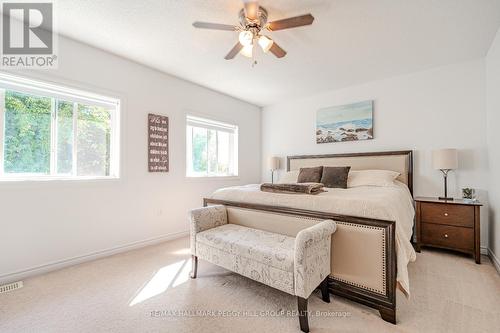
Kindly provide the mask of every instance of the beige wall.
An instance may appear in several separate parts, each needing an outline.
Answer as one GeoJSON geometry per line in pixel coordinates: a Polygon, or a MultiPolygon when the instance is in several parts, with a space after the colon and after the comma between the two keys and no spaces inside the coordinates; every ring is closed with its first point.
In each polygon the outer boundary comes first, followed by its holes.
{"type": "Polygon", "coordinates": [[[497,268],[500,268],[500,173],[500,138],[499,134],[500,114],[500,32],[499,30],[486,58],[486,85],[487,91],[486,95],[487,103],[487,138],[490,173],[490,199],[489,242],[489,246],[497,263],[497,268]]]}
{"type": "Polygon", "coordinates": [[[100,255],[101,251],[108,253],[124,247],[137,245],[144,241],[173,237],[188,230],[187,210],[202,205],[202,198],[219,187],[258,182],[260,178],[260,108],[180,79],[159,72],[91,47],[60,37],[59,44],[59,69],[17,74],[30,76],[99,93],[116,95],[122,98],[122,112],[121,179],[108,181],[64,181],[9,183],[0,182],[0,253],[4,254],[0,262],[0,280],[10,280],[40,271],[39,267],[47,264],[48,269],[85,259],[87,255],[100,255]],[[190,180],[185,178],[185,116],[189,111],[237,124],[239,128],[239,178],[232,180],[190,180]],[[166,174],[147,173],[147,113],[168,115],[170,123],[170,172],[166,174]]]}
{"type": "MultiPolygon", "coordinates": [[[[487,203],[489,186],[486,135],[485,59],[479,59],[471,61],[395,77],[319,94],[306,98],[286,101],[263,109],[262,146],[262,180],[270,179],[270,174],[265,163],[268,156],[280,156],[284,159],[287,155],[300,154],[319,154],[410,149],[415,150],[415,195],[436,196],[443,194],[442,174],[431,167],[431,149],[451,147],[459,150],[459,169],[450,175],[449,186],[451,195],[460,196],[462,187],[470,187],[478,189],[481,200],[487,203]],[[374,99],[374,139],[368,141],[315,144],[315,116],[318,109],[330,106],[346,104],[370,99],[374,99]]],[[[482,212],[482,222],[481,243],[485,250],[488,245],[488,206],[482,212]]]]}

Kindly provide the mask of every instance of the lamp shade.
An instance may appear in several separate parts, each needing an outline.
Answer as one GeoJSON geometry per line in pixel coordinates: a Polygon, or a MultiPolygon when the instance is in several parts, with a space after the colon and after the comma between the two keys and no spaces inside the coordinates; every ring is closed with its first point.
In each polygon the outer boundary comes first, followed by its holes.
{"type": "Polygon", "coordinates": [[[246,45],[241,49],[240,53],[246,57],[251,58],[252,58],[253,54],[253,44],[248,44],[250,45],[246,45]]]}
{"type": "Polygon", "coordinates": [[[240,41],[241,45],[246,46],[251,45],[253,41],[253,33],[250,31],[241,31],[239,34],[239,43],[240,41]]]}
{"type": "Polygon", "coordinates": [[[263,35],[259,37],[258,42],[264,52],[267,53],[272,46],[273,44],[273,40],[263,35]]]}
{"type": "Polygon", "coordinates": [[[433,167],[435,169],[445,170],[458,169],[458,155],[456,149],[440,149],[438,150],[434,150],[432,155],[433,167]]]}
{"type": "Polygon", "coordinates": [[[280,161],[279,157],[270,157],[268,161],[268,165],[269,169],[275,171],[273,170],[278,170],[279,168],[280,161]]]}

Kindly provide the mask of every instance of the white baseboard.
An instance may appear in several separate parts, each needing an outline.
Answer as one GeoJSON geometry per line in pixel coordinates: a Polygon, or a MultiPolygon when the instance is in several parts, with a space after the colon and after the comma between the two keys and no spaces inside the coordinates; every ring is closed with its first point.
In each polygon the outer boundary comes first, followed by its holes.
{"type": "MultiPolygon", "coordinates": [[[[140,241],[134,242],[120,246],[84,255],[57,261],[19,271],[0,275],[0,285],[25,279],[37,275],[71,266],[85,262],[90,261],[109,256],[152,245],[171,240],[177,239],[189,235],[189,231],[183,231],[181,232],[173,233],[140,241]]],[[[481,254],[488,255],[490,258],[498,273],[500,274],[500,260],[488,247],[481,247],[481,254]]]]}
{"type": "Polygon", "coordinates": [[[492,249],[488,249],[488,255],[490,258],[494,266],[499,274],[500,274],[500,261],[498,257],[490,250],[492,249]]]}
{"type": "Polygon", "coordinates": [[[189,231],[183,231],[181,232],[173,233],[135,242],[112,248],[95,252],[88,254],[52,262],[23,270],[5,274],[0,276],[0,285],[26,279],[26,278],[56,270],[66,267],[101,258],[128,251],[156,244],[163,242],[180,238],[189,235],[189,231]]]}

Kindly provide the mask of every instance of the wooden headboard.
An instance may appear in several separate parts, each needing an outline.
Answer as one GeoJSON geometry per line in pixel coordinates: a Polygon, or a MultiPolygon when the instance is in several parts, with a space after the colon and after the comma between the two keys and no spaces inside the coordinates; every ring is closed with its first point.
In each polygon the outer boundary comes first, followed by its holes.
{"type": "Polygon", "coordinates": [[[287,157],[287,171],[299,170],[301,167],[324,166],[351,166],[352,170],[382,169],[395,171],[400,173],[398,180],[406,184],[413,196],[413,153],[410,149],[406,151],[394,151],[378,152],[356,153],[335,154],[315,155],[300,155],[287,157]]]}

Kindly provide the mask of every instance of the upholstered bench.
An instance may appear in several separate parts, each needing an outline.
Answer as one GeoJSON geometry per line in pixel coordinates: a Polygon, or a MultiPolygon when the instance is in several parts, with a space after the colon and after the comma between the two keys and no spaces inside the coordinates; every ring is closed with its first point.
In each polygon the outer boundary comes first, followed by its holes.
{"type": "Polygon", "coordinates": [[[227,211],[224,206],[218,205],[192,210],[190,216],[191,251],[193,256],[193,265],[191,277],[196,279],[198,258],[205,260],[247,277],[290,294],[297,296],[300,327],[302,331],[308,332],[307,299],[314,290],[319,286],[322,293],[322,298],[325,302],[329,302],[329,295],[327,282],[330,271],[330,259],[331,235],[336,231],[336,223],[330,220],[322,221],[299,232],[295,238],[284,235],[228,223],[227,211]]]}

